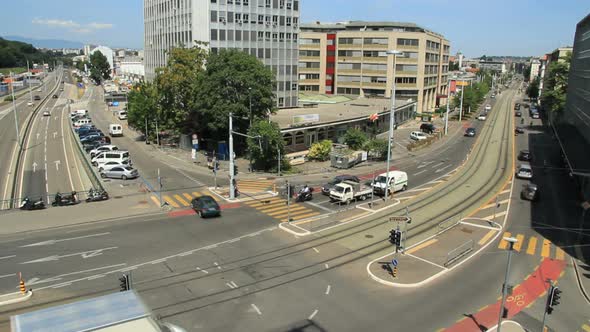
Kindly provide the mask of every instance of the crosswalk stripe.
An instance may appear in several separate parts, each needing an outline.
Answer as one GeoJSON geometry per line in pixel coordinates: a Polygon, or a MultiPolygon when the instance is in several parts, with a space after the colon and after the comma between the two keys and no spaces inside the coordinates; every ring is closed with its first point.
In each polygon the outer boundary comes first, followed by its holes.
{"type": "Polygon", "coordinates": [[[502,239],[499,244],[498,247],[500,249],[507,249],[508,247],[508,242],[503,239],[511,237],[511,233],[509,232],[505,232],[503,235],[502,239]]]}
{"type": "MultiPolygon", "coordinates": [[[[294,219],[295,216],[291,216],[291,219],[295,220],[295,219],[299,220],[315,216],[321,214],[320,212],[313,212],[308,214],[296,216],[294,219]]],[[[285,218],[286,219],[282,219],[281,222],[286,222],[289,220],[285,218]]]]}
{"type": "MultiPolygon", "coordinates": [[[[277,211],[284,210],[286,211],[289,208],[284,204],[277,206],[273,206],[272,208],[266,209],[256,209],[259,211],[266,214],[269,214],[277,211]]],[[[291,209],[292,211],[294,207],[291,207],[291,209]]]]}
{"type": "Polygon", "coordinates": [[[562,248],[556,247],[556,259],[559,260],[565,260],[565,252],[561,249],[562,248]]]}
{"type": "Polygon", "coordinates": [[[520,252],[522,245],[524,241],[524,235],[520,234],[518,234],[516,238],[517,240],[517,241],[514,245],[514,250],[520,252]]]}
{"type": "Polygon", "coordinates": [[[289,212],[292,216],[296,213],[305,211],[309,211],[311,210],[304,208],[306,207],[298,206],[299,207],[294,207],[290,209],[290,211],[286,209],[286,208],[279,211],[277,211],[269,213],[264,213],[272,217],[277,218],[283,217],[289,215],[289,212]]]}
{"type": "Polygon", "coordinates": [[[544,239],[543,242],[541,253],[541,256],[546,258],[550,256],[550,253],[551,243],[548,239],[544,239]]]}
{"type": "Polygon", "coordinates": [[[198,197],[202,196],[202,194],[198,192],[193,192],[192,194],[195,198],[198,197]]]}
{"type": "Polygon", "coordinates": [[[174,198],[184,206],[189,206],[189,203],[179,195],[175,193],[174,198]]]}
{"type": "Polygon", "coordinates": [[[151,197],[150,195],[150,197],[154,203],[158,206],[160,206],[161,205],[159,199],[156,197],[152,195],[151,197]]]}
{"type": "Polygon", "coordinates": [[[279,207],[285,207],[287,206],[286,202],[278,201],[277,202],[266,204],[262,206],[254,207],[257,210],[264,212],[267,210],[273,209],[279,207]]]}
{"type": "Polygon", "coordinates": [[[590,326],[586,324],[583,324],[582,327],[583,330],[587,332],[590,332],[590,326]]]}
{"type": "Polygon", "coordinates": [[[268,201],[270,203],[265,203],[257,201],[254,201],[246,202],[247,205],[251,207],[268,206],[272,204],[274,204],[278,202],[286,202],[285,200],[278,198],[272,198],[270,199],[264,199],[262,200],[266,202],[268,201]]]}
{"type": "Polygon", "coordinates": [[[174,201],[173,199],[166,195],[163,196],[164,201],[170,205],[175,208],[180,208],[179,204],[174,201]]]}
{"type": "Polygon", "coordinates": [[[496,230],[490,230],[478,243],[480,246],[486,243],[496,232],[496,230]]]}
{"type": "Polygon", "coordinates": [[[529,240],[527,249],[526,253],[530,255],[534,255],[536,249],[537,239],[536,237],[531,237],[529,240]]]}
{"type": "Polygon", "coordinates": [[[189,194],[187,193],[183,193],[184,198],[185,197],[190,201],[192,201],[193,197],[189,194]]]}

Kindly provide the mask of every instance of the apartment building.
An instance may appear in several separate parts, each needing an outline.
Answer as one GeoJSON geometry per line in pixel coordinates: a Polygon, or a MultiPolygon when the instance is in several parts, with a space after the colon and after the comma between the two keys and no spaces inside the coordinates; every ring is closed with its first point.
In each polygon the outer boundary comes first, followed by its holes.
{"type": "Polygon", "coordinates": [[[393,85],[394,59],[386,54],[386,50],[398,50],[404,53],[395,57],[396,99],[412,100],[417,102],[417,113],[434,111],[439,96],[446,98],[450,44],[443,36],[412,23],[394,22],[374,22],[355,21],[335,24],[323,24],[319,22],[308,24],[302,24],[299,43],[299,91],[327,94],[340,94],[364,96],[382,96],[390,99],[393,85]]]}
{"type": "Polygon", "coordinates": [[[297,82],[299,14],[300,0],[144,0],[144,57],[146,80],[154,79],[156,68],[165,66],[167,59],[166,51],[178,46],[193,47],[196,41],[207,42],[211,52],[216,52],[220,49],[238,49],[257,57],[276,75],[276,84],[275,88],[277,107],[297,107],[298,86],[297,82]]]}

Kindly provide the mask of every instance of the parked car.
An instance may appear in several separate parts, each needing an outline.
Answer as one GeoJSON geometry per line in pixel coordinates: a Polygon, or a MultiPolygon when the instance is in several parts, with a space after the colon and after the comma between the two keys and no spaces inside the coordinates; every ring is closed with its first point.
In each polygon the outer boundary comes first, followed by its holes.
{"type": "Polygon", "coordinates": [[[101,172],[105,170],[109,170],[113,168],[114,167],[124,167],[131,166],[129,162],[129,160],[123,160],[121,161],[109,161],[103,162],[98,164],[97,168],[99,172],[101,172]]]}
{"type": "Polygon", "coordinates": [[[428,139],[427,138],[427,136],[425,133],[418,131],[414,131],[410,133],[410,138],[417,141],[424,140],[428,139]]]}
{"type": "Polygon", "coordinates": [[[521,134],[525,133],[525,129],[523,127],[519,126],[518,125],[515,129],[516,134],[521,134]]]}
{"type": "Polygon", "coordinates": [[[27,101],[27,106],[31,106],[30,107],[34,106],[34,103],[30,101],[28,103],[27,101]]]}
{"type": "Polygon", "coordinates": [[[118,116],[119,120],[123,120],[127,119],[127,112],[125,111],[119,111],[118,116]]]}
{"type": "Polygon", "coordinates": [[[210,196],[206,195],[195,198],[191,201],[191,206],[195,211],[201,218],[217,216],[221,216],[221,210],[219,204],[210,196]]]}
{"type": "Polygon", "coordinates": [[[523,161],[531,161],[532,159],[532,155],[529,150],[522,150],[519,152],[518,159],[518,160],[523,161]]]}
{"type": "Polygon", "coordinates": [[[86,142],[82,144],[83,149],[88,153],[93,150],[103,145],[105,145],[107,144],[101,141],[92,141],[90,142],[86,142]]]}
{"type": "Polygon", "coordinates": [[[55,93],[52,97],[52,98],[57,99],[58,97],[57,93],[56,95],[55,93]]]}
{"type": "Polygon", "coordinates": [[[102,139],[103,136],[102,136],[98,134],[93,134],[86,136],[82,138],[81,138],[80,142],[82,143],[94,141],[98,141],[102,139]]]}
{"type": "Polygon", "coordinates": [[[137,178],[139,175],[137,170],[130,166],[117,166],[119,167],[114,167],[107,170],[103,170],[99,175],[103,178],[115,178],[124,180],[137,178]]]}
{"type": "Polygon", "coordinates": [[[90,152],[91,159],[92,158],[96,155],[101,152],[108,151],[113,151],[118,150],[118,147],[115,145],[102,145],[91,151],[90,152]]]}
{"type": "Polygon", "coordinates": [[[49,111],[47,110],[46,109],[43,113],[43,116],[50,116],[51,115],[49,111]]]}
{"type": "Polygon", "coordinates": [[[531,179],[533,176],[532,167],[527,163],[521,163],[517,168],[516,177],[523,179],[531,179]]]}
{"type": "Polygon", "coordinates": [[[520,111],[516,111],[515,114],[516,117],[522,117],[522,112],[520,111]]]}
{"type": "Polygon", "coordinates": [[[482,113],[483,114],[480,114],[477,118],[478,120],[485,121],[486,119],[486,115],[482,113]]]}
{"type": "Polygon", "coordinates": [[[539,192],[537,184],[529,183],[524,185],[520,195],[522,200],[537,201],[539,198],[539,192]]]}
{"type": "Polygon", "coordinates": [[[536,112],[531,115],[532,119],[539,119],[540,117],[540,116],[538,112],[536,112]]]}
{"type": "Polygon", "coordinates": [[[489,104],[485,106],[484,110],[487,112],[491,111],[492,108],[491,105],[490,106],[489,104]]]}
{"type": "Polygon", "coordinates": [[[358,183],[360,183],[360,179],[357,177],[353,175],[338,175],[333,179],[322,187],[322,194],[326,195],[330,195],[330,190],[336,185],[342,182],[346,181],[350,181],[358,183]]]}
{"type": "Polygon", "coordinates": [[[476,129],[471,127],[472,128],[467,128],[465,132],[464,136],[469,137],[474,137],[476,134],[476,129]]]}
{"type": "Polygon", "coordinates": [[[435,126],[431,123],[422,123],[420,127],[420,131],[430,134],[431,134],[436,130],[435,126]]]}
{"type": "Polygon", "coordinates": [[[81,139],[85,138],[89,136],[96,135],[103,137],[104,137],[104,135],[101,130],[96,129],[92,129],[92,130],[84,132],[79,135],[80,140],[81,139]]]}
{"type": "Polygon", "coordinates": [[[34,98],[34,100],[39,101],[37,100],[41,100],[41,97],[39,95],[35,95],[34,98]]]}

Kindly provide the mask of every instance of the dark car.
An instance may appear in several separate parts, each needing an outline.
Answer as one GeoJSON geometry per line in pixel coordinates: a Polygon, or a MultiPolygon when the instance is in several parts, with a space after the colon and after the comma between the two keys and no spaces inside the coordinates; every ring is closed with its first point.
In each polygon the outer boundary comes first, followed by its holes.
{"type": "Polygon", "coordinates": [[[539,198],[539,192],[537,184],[529,183],[524,185],[523,184],[523,188],[521,192],[521,199],[526,200],[533,201],[537,201],[539,198]]]}
{"type": "Polygon", "coordinates": [[[531,161],[532,159],[532,155],[529,150],[522,150],[519,152],[518,159],[518,160],[525,161],[531,161]]]}
{"type": "Polygon", "coordinates": [[[516,117],[522,117],[522,112],[520,111],[516,111],[515,114],[516,117]]]}
{"type": "Polygon", "coordinates": [[[514,108],[514,110],[520,110],[520,105],[516,104],[514,108]]]}
{"type": "Polygon", "coordinates": [[[57,99],[58,97],[57,93],[56,95],[55,93],[52,97],[52,98],[57,99]]]}
{"type": "Polygon", "coordinates": [[[336,185],[344,181],[352,181],[358,183],[360,183],[360,179],[358,177],[351,175],[338,175],[332,180],[326,184],[322,187],[322,194],[327,195],[329,195],[331,189],[336,185]]]}
{"type": "Polygon", "coordinates": [[[34,100],[41,100],[41,97],[39,95],[35,95],[34,98],[34,100]]]}
{"type": "Polygon", "coordinates": [[[464,136],[469,137],[474,137],[476,134],[476,129],[474,128],[467,128],[465,132],[464,136]]]}
{"type": "Polygon", "coordinates": [[[523,127],[519,126],[518,125],[515,129],[516,134],[521,134],[525,133],[525,129],[523,127]]]}
{"type": "Polygon", "coordinates": [[[201,218],[217,216],[221,216],[221,211],[220,207],[216,201],[210,196],[205,195],[200,197],[194,198],[191,202],[192,207],[195,211],[201,218]]]}
{"type": "Polygon", "coordinates": [[[83,147],[84,149],[87,153],[103,145],[106,145],[106,143],[101,141],[93,141],[89,142],[83,143],[83,147]]]}
{"type": "Polygon", "coordinates": [[[104,137],[104,134],[99,130],[91,130],[89,131],[84,132],[80,134],[79,135],[80,139],[81,139],[85,138],[89,136],[96,135],[102,137],[104,137]]]}
{"type": "Polygon", "coordinates": [[[102,140],[103,136],[102,136],[98,134],[94,134],[86,136],[82,138],[81,138],[80,142],[83,144],[89,142],[98,141],[102,140]]]}
{"type": "Polygon", "coordinates": [[[431,123],[424,123],[420,125],[420,130],[425,133],[431,134],[436,130],[435,126],[431,123]]]}

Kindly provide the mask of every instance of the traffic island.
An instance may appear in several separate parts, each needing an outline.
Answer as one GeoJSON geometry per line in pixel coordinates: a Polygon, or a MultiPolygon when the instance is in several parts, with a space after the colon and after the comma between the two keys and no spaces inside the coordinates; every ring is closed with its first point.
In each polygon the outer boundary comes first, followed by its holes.
{"type": "Polygon", "coordinates": [[[500,234],[502,229],[500,225],[486,220],[471,218],[453,222],[449,220],[439,224],[440,232],[435,235],[409,247],[405,252],[391,252],[375,259],[367,265],[367,272],[372,279],[384,285],[396,287],[417,287],[425,284],[456,268],[488,246],[500,234]]]}
{"type": "Polygon", "coordinates": [[[0,295],[0,306],[10,305],[13,304],[26,301],[31,298],[33,294],[32,289],[25,292],[26,293],[18,292],[2,295],[0,295]]]}

